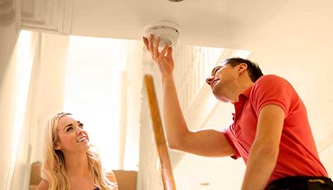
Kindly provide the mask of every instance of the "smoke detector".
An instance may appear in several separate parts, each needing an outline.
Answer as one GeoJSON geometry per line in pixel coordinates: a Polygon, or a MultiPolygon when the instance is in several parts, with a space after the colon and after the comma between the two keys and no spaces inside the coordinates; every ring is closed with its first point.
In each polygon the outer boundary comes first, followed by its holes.
{"type": "Polygon", "coordinates": [[[179,25],[173,22],[169,21],[158,21],[147,25],[145,28],[145,34],[144,36],[149,39],[150,34],[153,34],[154,36],[154,44],[157,38],[158,37],[162,38],[161,39],[159,46],[159,47],[163,47],[167,44],[169,44],[170,47],[174,46],[177,42],[179,38],[179,25]]]}

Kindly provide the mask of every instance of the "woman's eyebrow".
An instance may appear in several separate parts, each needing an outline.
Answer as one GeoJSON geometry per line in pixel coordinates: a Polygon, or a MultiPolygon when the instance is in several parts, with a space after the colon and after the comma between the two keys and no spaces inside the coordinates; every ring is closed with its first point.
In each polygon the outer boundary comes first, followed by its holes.
{"type": "Polygon", "coordinates": [[[63,129],[64,130],[68,127],[70,127],[74,125],[71,123],[67,124],[63,129]]]}

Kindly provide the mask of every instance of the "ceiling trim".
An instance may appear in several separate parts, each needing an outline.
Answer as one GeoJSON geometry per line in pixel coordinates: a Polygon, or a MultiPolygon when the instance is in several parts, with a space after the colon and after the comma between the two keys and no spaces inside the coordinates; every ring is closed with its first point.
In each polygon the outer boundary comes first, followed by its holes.
{"type": "Polygon", "coordinates": [[[56,33],[64,35],[69,35],[71,31],[72,17],[73,14],[74,0],[23,0],[22,4],[21,17],[21,23],[22,29],[38,31],[43,32],[56,33]]]}
{"type": "Polygon", "coordinates": [[[21,28],[21,1],[19,0],[14,0],[14,8],[16,11],[16,31],[17,33],[20,32],[21,28]]]}

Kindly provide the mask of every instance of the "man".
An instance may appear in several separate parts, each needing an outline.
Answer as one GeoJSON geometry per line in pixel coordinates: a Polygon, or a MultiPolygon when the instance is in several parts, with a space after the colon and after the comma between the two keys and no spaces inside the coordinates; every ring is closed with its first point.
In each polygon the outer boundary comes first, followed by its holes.
{"type": "Polygon", "coordinates": [[[260,190],[267,189],[271,190],[284,189],[294,190],[313,189],[333,189],[333,184],[320,160],[317,151],[308,120],[305,106],[293,87],[283,78],[273,75],[263,75],[258,65],[248,60],[239,58],[232,58],[217,66],[213,69],[211,75],[206,81],[211,87],[213,93],[217,99],[223,102],[230,102],[235,106],[234,123],[228,128],[222,132],[214,130],[201,130],[194,132],[189,130],[182,113],[177,95],[173,74],[174,64],[171,48],[167,44],[161,52],[158,49],[160,40],[159,36],[154,44],[154,36],[150,35],[149,39],[143,38],[146,47],[159,68],[162,77],[163,95],[163,116],[168,143],[171,148],[203,156],[230,156],[234,158],[242,157],[247,166],[241,190],[260,190]]]}

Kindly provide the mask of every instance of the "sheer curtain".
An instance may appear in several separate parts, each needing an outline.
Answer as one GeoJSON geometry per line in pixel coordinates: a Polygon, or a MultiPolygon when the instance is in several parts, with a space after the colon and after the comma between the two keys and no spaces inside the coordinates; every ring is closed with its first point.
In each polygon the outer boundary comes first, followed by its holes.
{"type": "Polygon", "coordinates": [[[20,179],[21,184],[27,182],[24,181],[24,177],[27,159],[27,153],[23,154],[19,151],[23,151],[27,152],[27,144],[28,138],[24,135],[29,131],[25,125],[25,116],[27,111],[26,107],[28,103],[29,95],[29,90],[31,75],[34,59],[33,52],[36,48],[36,43],[34,43],[36,36],[29,32],[22,31],[20,34],[12,54],[11,55],[6,67],[0,69],[4,69],[3,76],[0,76],[0,110],[1,114],[0,119],[0,131],[2,135],[0,142],[2,146],[3,154],[0,159],[1,170],[0,179],[0,189],[12,189],[16,187],[12,182],[16,179],[20,179]]]}
{"type": "MultiPolygon", "coordinates": [[[[135,86],[140,86],[140,84],[135,85],[132,81],[139,81],[143,79],[140,70],[129,76],[129,68],[136,67],[140,68],[141,62],[140,56],[141,48],[140,44],[136,41],[71,36],[70,40],[67,63],[64,100],[64,110],[73,114],[79,120],[85,124],[85,128],[88,132],[92,144],[96,145],[102,159],[103,165],[106,169],[126,169],[137,170],[138,154],[139,154],[138,145],[138,136],[139,130],[131,130],[139,128],[139,121],[135,123],[138,125],[133,127],[133,123],[126,122],[131,117],[136,118],[133,114],[139,115],[139,108],[131,107],[137,111],[128,111],[128,102],[129,96],[126,94],[132,91],[130,83],[135,86]],[[139,58],[133,60],[133,56],[139,58]],[[128,139],[129,135],[131,139],[128,139]]],[[[140,101],[140,96],[135,96],[136,100],[140,101]]],[[[140,88],[135,92],[140,93],[140,88]]]]}

